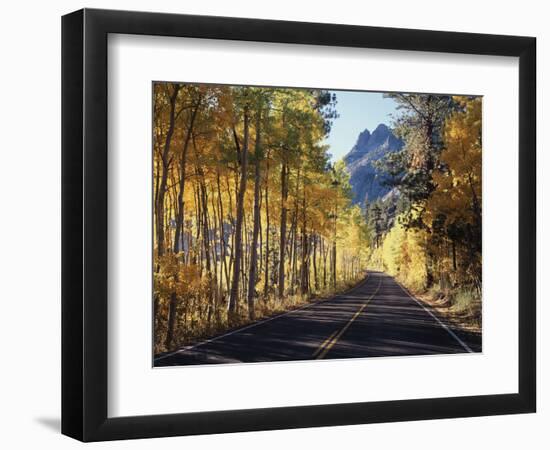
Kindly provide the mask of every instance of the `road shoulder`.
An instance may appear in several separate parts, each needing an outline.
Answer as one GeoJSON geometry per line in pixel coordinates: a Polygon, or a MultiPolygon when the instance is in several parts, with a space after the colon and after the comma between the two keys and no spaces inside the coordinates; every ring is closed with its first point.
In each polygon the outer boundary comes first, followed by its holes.
{"type": "Polygon", "coordinates": [[[396,281],[407,294],[431,313],[434,317],[448,328],[475,353],[479,353],[482,352],[482,332],[477,330],[464,327],[457,321],[453,320],[453,316],[449,313],[449,309],[447,308],[438,307],[436,302],[432,301],[428,295],[424,294],[416,294],[412,292],[396,280],[396,281]]]}

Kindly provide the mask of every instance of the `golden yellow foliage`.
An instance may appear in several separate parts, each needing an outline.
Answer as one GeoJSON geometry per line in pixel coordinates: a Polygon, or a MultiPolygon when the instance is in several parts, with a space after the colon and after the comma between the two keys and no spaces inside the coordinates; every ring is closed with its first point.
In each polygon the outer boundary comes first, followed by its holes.
{"type": "Polygon", "coordinates": [[[421,290],[426,287],[427,279],[426,237],[426,231],[407,229],[397,221],[390,231],[386,235],[381,246],[373,255],[381,264],[381,268],[397,278],[406,285],[414,290],[421,290]]]}
{"type": "Polygon", "coordinates": [[[460,220],[473,224],[480,213],[481,203],[481,166],[482,162],[481,129],[481,98],[468,99],[463,97],[455,97],[455,101],[461,105],[464,111],[455,113],[446,121],[444,129],[444,137],[445,147],[441,155],[441,162],[444,167],[442,171],[436,172],[433,177],[437,188],[427,202],[425,215],[428,225],[435,221],[438,215],[445,215],[447,224],[460,220]]]}

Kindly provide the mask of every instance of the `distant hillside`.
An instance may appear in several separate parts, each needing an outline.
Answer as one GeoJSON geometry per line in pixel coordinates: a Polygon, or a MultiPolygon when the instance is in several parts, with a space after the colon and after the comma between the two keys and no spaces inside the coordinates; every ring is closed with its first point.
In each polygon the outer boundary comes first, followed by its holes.
{"type": "Polygon", "coordinates": [[[360,133],[355,145],[344,158],[345,163],[350,176],[350,181],[354,197],[353,202],[363,207],[366,200],[373,201],[386,195],[390,190],[383,182],[385,174],[376,169],[373,163],[384,157],[387,153],[399,151],[403,147],[403,142],[393,134],[391,130],[384,124],[379,124],[371,134],[367,128],[360,133]]]}

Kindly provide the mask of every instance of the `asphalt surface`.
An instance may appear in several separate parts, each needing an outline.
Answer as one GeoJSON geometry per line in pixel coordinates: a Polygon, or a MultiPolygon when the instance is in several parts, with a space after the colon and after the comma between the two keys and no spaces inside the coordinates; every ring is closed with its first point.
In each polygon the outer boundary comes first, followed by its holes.
{"type": "Polygon", "coordinates": [[[406,292],[391,276],[380,272],[370,272],[365,280],[350,291],[287,313],[220,335],[195,345],[186,347],[174,352],[158,355],[154,361],[154,367],[205,364],[307,360],[316,359],[333,359],[481,352],[481,336],[452,329],[428,307],[423,306],[406,292]]]}

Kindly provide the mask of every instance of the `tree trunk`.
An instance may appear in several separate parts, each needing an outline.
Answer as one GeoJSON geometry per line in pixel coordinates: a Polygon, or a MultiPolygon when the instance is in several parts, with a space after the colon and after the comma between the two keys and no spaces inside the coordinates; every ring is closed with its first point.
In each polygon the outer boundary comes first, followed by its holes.
{"type": "Polygon", "coordinates": [[[264,297],[267,299],[269,291],[269,264],[270,244],[269,237],[270,229],[269,206],[268,192],[269,178],[269,156],[266,162],[266,172],[265,179],[266,177],[265,196],[266,225],[265,240],[265,270],[264,293],[264,297]]]}
{"type": "Polygon", "coordinates": [[[251,246],[250,267],[249,266],[248,305],[249,319],[252,320],[255,318],[254,308],[257,265],[257,260],[258,254],[257,247],[260,224],[260,197],[261,175],[261,159],[262,157],[260,125],[261,127],[261,106],[257,112],[256,128],[255,151],[255,157],[254,206],[253,229],[253,234],[251,246]]]}
{"type": "Polygon", "coordinates": [[[318,278],[317,265],[317,245],[318,237],[315,233],[313,236],[313,261],[314,283],[314,287],[316,292],[320,291],[319,290],[318,278]]]}
{"type": "Polygon", "coordinates": [[[180,161],[180,174],[179,189],[177,203],[177,214],[175,228],[174,253],[178,253],[180,250],[180,239],[182,235],[184,212],[184,206],[185,174],[188,149],[189,144],[195,120],[202,101],[202,97],[200,95],[192,112],[182,150],[180,161]]]}
{"type": "Polygon", "coordinates": [[[247,106],[244,110],[244,134],[242,150],[239,152],[241,164],[241,175],[237,200],[236,212],[237,214],[235,230],[235,246],[232,282],[228,311],[230,316],[230,320],[233,320],[236,312],[239,292],[239,279],[242,255],[242,234],[244,198],[246,190],[248,162],[249,119],[247,106]]]}
{"type": "Polygon", "coordinates": [[[164,255],[164,202],[167,189],[168,172],[170,163],[169,156],[171,142],[173,137],[175,121],[175,106],[177,97],[180,87],[178,84],[173,84],[173,92],[169,99],[170,101],[169,126],[167,133],[163,150],[161,157],[162,161],[162,171],[156,207],[156,220],[157,242],[157,254],[159,257],[164,255]]]}
{"type": "Polygon", "coordinates": [[[323,288],[326,289],[327,285],[327,257],[328,251],[326,250],[326,246],[324,238],[322,238],[321,243],[321,249],[323,261],[323,288]]]}
{"type": "MultiPolygon", "coordinates": [[[[235,221],[233,211],[233,206],[232,191],[230,187],[229,178],[227,174],[225,178],[226,183],[226,187],[228,196],[228,203],[229,209],[228,213],[229,217],[229,222],[231,226],[229,263],[229,273],[231,274],[233,273],[233,269],[235,242],[235,234],[234,230],[235,226],[235,221]]],[[[228,289],[230,292],[231,284],[228,284],[228,289]]],[[[229,300],[228,302],[228,308],[229,306],[229,300]]]]}
{"type": "Polygon", "coordinates": [[[332,282],[333,288],[336,288],[336,241],[334,240],[332,244],[332,255],[331,259],[332,267],[332,282]]]}
{"type": "Polygon", "coordinates": [[[309,290],[309,243],[309,238],[307,234],[306,194],[305,191],[305,179],[304,179],[302,191],[303,191],[302,204],[302,213],[301,236],[301,247],[302,255],[301,265],[300,282],[301,294],[304,295],[308,294],[309,290]]]}
{"type": "Polygon", "coordinates": [[[224,222],[224,217],[223,203],[221,193],[220,180],[219,171],[217,177],[218,201],[219,214],[220,218],[220,230],[222,250],[221,254],[222,256],[222,261],[226,283],[226,287],[229,291],[230,285],[229,274],[227,264],[227,245],[225,237],[224,222]]]}
{"type": "MultiPolygon", "coordinates": [[[[163,150],[161,157],[162,161],[162,173],[157,197],[156,210],[157,257],[163,257],[165,250],[165,242],[164,217],[165,213],[164,208],[165,198],[167,190],[168,173],[170,164],[169,154],[175,126],[175,115],[176,117],[175,106],[178,93],[181,87],[177,84],[172,84],[173,91],[169,99],[170,106],[169,121],[169,125],[163,150]]],[[[173,340],[176,315],[177,301],[176,293],[172,293],[170,298],[168,316],[167,331],[165,345],[167,349],[171,348],[173,340]]]]}
{"type": "Polygon", "coordinates": [[[286,204],[288,196],[288,167],[287,163],[284,159],[281,168],[281,210],[280,233],[280,244],[279,248],[280,254],[279,261],[278,284],[278,295],[281,300],[283,298],[285,290],[285,259],[287,215],[287,208],[286,204]]]}
{"type": "Polygon", "coordinates": [[[450,242],[452,242],[452,252],[453,270],[455,271],[457,270],[456,251],[456,244],[454,239],[450,242]]]}
{"type": "Polygon", "coordinates": [[[210,299],[209,303],[210,307],[208,321],[210,324],[211,314],[211,309],[215,309],[216,299],[216,288],[217,282],[215,266],[212,270],[212,260],[213,258],[210,240],[210,233],[208,207],[207,191],[204,179],[203,170],[200,171],[201,183],[200,187],[203,209],[203,242],[205,258],[206,271],[210,289],[209,295],[210,299]]]}
{"type": "Polygon", "coordinates": [[[309,249],[308,240],[309,238],[304,227],[302,230],[301,243],[302,241],[302,255],[300,281],[301,294],[304,295],[308,294],[309,290],[309,283],[308,278],[309,266],[308,262],[309,256],[309,249]]]}

